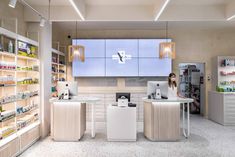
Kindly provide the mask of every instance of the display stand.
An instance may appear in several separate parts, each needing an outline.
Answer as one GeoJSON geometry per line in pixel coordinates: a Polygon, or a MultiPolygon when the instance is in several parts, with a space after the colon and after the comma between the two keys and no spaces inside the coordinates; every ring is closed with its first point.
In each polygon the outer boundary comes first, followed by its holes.
{"type": "Polygon", "coordinates": [[[0,154],[3,154],[3,157],[14,156],[20,153],[24,150],[34,142],[40,137],[39,129],[40,123],[40,61],[38,56],[39,43],[37,42],[17,34],[0,27],[0,73],[0,119],[0,154]]]}
{"type": "Polygon", "coordinates": [[[213,121],[223,125],[235,125],[235,107],[234,103],[235,99],[235,56],[219,56],[213,59],[213,61],[212,86],[213,91],[209,91],[208,96],[208,118],[213,121]]]}

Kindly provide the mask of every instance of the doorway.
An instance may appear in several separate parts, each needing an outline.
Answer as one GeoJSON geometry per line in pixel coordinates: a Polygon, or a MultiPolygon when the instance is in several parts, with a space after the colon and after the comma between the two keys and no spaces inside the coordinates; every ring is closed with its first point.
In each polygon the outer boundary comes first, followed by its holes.
{"type": "Polygon", "coordinates": [[[205,63],[180,63],[179,66],[179,94],[185,97],[194,99],[194,102],[190,104],[190,113],[193,114],[199,114],[204,115],[205,107],[205,63]]]}

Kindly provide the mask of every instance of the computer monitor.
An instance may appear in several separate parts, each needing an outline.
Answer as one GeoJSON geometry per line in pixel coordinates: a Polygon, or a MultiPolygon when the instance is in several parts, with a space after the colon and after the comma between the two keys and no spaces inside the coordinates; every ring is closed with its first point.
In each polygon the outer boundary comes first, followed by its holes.
{"type": "Polygon", "coordinates": [[[59,81],[57,84],[58,96],[61,96],[67,88],[68,89],[69,89],[70,96],[74,96],[78,95],[78,86],[77,82],[71,82],[59,81]]]}
{"type": "Polygon", "coordinates": [[[152,94],[156,94],[156,89],[160,89],[161,93],[161,96],[166,97],[168,97],[168,82],[166,81],[148,81],[147,86],[147,94],[148,96],[152,94]]]}
{"type": "Polygon", "coordinates": [[[128,99],[128,102],[130,102],[130,93],[116,93],[116,102],[118,102],[118,99],[122,97],[124,97],[128,99]]]}

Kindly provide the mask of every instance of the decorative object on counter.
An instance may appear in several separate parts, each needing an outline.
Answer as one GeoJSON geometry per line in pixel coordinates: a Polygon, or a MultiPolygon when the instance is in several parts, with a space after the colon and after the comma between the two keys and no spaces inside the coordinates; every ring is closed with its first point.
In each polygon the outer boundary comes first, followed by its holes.
{"type": "Polygon", "coordinates": [[[38,84],[39,82],[37,78],[34,78],[34,79],[30,77],[26,77],[28,78],[21,78],[17,80],[17,84],[20,85],[34,84],[38,84]]]}
{"type": "MultiPolygon", "coordinates": [[[[76,40],[76,44],[74,45],[70,45],[68,48],[68,56],[69,62],[73,62],[74,59],[77,59],[81,61],[82,62],[86,61],[85,60],[85,47],[81,45],[78,45],[76,40]]],[[[77,20],[76,22],[76,39],[77,39],[77,20]]]]}
{"type": "Polygon", "coordinates": [[[18,41],[18,54],[22,56],[32,57],[33,58],[37,58],[37,54],[36,53],[37,49],[36,46],[20,41],[18,41]]]}
{"type": "Polygon", "coordinates": [[[166,42],[164,42],[160,43],[159,48],[160,48],[159,52],[159,56],[161,59],[164,58],[170,58],[175,59],[176,55],[175,44],[175,42],[169,42],[168,39],[168,20],[166,23],[166,42]]]}
{"type": "Polygon", "coordinates": [[[15,80],[13,76],[12,75],[9,75],[5,76],[0,76],[0,84],[1,88],[3,86],[11,85],[15,84],[15,80]]]}

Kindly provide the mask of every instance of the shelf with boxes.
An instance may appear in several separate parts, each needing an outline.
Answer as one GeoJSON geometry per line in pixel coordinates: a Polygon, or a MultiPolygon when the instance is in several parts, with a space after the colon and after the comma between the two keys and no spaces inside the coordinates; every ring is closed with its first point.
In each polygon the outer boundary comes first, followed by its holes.
{"type": "Polygon", "coordinates": [[[38,57],[38,49],[39,43],[37,42],[14,33],[0,27],[0,149],[6,144],[17,138],[20,138],[19,130],[22,135],[34,127],[39,126],[40,124],[40,67],[40,61],[38,57]]]}
{"type": "Polygon", "coordinates": [[[66,79],[67,74],[66,73],[66,64],[65,53],[59,51],[54,49],[52,49],[52,95],[53,97],[57,96],[57,91],[56,89],[57,81],[65,81],[66,79]]]}

